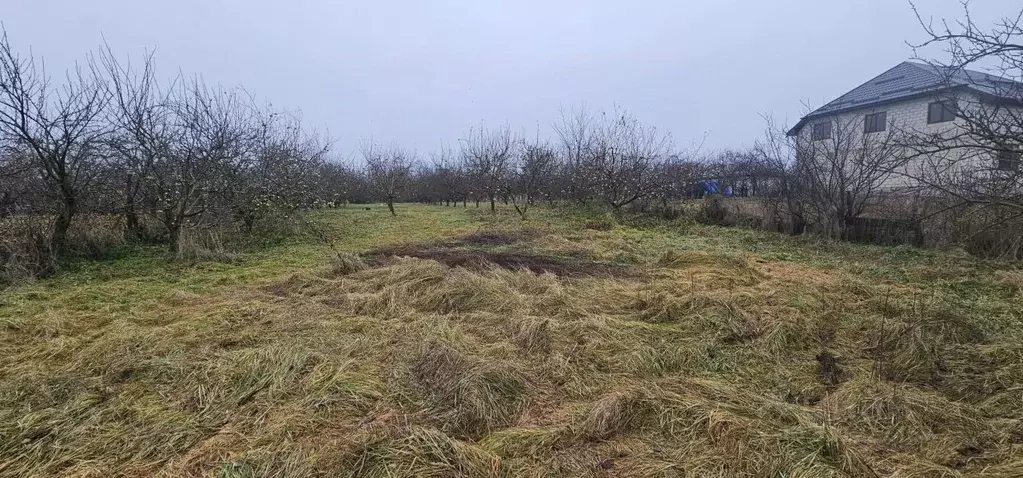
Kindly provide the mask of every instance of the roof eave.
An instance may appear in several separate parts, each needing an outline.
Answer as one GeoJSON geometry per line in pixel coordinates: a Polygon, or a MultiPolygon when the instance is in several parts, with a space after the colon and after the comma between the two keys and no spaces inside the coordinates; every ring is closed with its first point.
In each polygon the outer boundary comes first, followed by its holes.
{"type": "Polygon", "coordinates": [[[823,111],[817,110],[801,118],[797,124],[787,132],[788,137],[798,135],[802,128],[805,127],[806,123],[814,119],[837,115],[853,111],[905,101],[933,95],[946,91],[961,89],[970,89],[977,93],[981,93],[967,85],[957,85],[949,87],[942,87],[930,90],[923,91],[910,95],[892,98],[828,111],[823,111]]]}
{"type": "Polygon", "coordinates": [[[801,118],[797,124],[787,131],[786,135],[790,137],[797,136],[802,129],[805,125],[807,120],[807,116],[803,118],[801,118]]]}

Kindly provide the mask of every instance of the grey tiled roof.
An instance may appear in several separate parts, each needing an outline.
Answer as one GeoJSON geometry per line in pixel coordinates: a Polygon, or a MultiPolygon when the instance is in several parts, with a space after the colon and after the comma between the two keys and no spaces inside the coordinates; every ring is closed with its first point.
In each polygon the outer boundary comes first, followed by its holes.
{"type": "Polygon", "coordinates": [[[844,111],[940,91],[952,87],[965,87],[985,94],[1023,98],[1023,84],[984,73],[970,70],[956,70],[915,62],[905,61],[812,112],[801,120],[788,134],[796,134],[809,119],[844,111]]]}

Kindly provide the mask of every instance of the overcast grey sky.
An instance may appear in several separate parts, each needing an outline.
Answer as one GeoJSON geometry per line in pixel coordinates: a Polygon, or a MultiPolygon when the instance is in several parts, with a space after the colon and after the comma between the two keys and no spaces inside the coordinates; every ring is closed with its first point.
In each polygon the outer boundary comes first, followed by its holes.
{"type": "MultiPolygon", "coordinates": [[[[306,123],[329,131],[343,151],[351,151],[363,139],[394,141],[425,152],[456,140],[481,120],[494,125],[508,124],[521,132],[547,131],[562,109],[584,104],[592,110],[610,109],[617,103],[643,121],[671,131],[681,147],[706,136],[705,148],[738,147],[752,142],[764,129],[761,113],[770,113],[787,125],[796,122],[806,103],[820,105],[912,56],[905,42],[922,39],[922,32],[905,0],[714,0],[676,0],[356,1],[180,0],[159,2],[134,0],[6,0],[0,14],[15,49],[44,57],[51,75],[97,47],[104,37],[117,53],[137,59],[147,49],[155,49],[160,73],[200,73],[210,82],[241,86],[278,106],[301,110],[306,123]]],[[[976,19],[984,22],[1018,9],[1018,0],[975,0],[976,19]]],[[[922,12],[937,17],[958,15],[958,0],[917,0],[922,12]]]]}

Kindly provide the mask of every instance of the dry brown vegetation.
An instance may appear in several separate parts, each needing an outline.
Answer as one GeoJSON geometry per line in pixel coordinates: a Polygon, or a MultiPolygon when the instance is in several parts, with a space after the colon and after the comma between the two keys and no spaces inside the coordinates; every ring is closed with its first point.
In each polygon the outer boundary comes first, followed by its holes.
{"type": "MultiPolygon", "coordinates": [[[[0,301],[0,475],[13,476],[722,476],[1023,476],[1023,297],[1019,269],[957,255],[830,243],[704,226],[588,228],[586,218],[544,215],[522,226],[509,209],[481,223],[471,210],[420,206],[404,217],[390,218],[385,211],[330,213],[371,217],[362,226],[412,220],[382,245],[340,255],[335,263],[212,287],[175,287],[134,304],[15,289],[0,301]],[[430,236],[415,228],[456,217],[465,224],[430,236]]],[[[254,266],[244,263],[215,265],[227,272],[254,266]]]]}

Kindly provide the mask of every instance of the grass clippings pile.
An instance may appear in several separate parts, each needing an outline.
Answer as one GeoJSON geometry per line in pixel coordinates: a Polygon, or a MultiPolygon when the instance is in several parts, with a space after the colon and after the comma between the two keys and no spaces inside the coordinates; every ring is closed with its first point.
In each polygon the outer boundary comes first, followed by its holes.
{"type": "MultiPolygon", "coordinates": [[[[147,306],[14,291],[0,306],[0,473],[5,476],[841,476],[1023,476],[1023,296],[1011,267],[940,253],[811,242],[756,232],[695,226],[684,235],[667,229],[587,228],[585,219],[550,215],[522,230],[516,221],[385,242],[339,254],[336,262],[296,269],[266,281],[153,295],[147,306]],[[528,263],[501,261],[510,254],[530,258],[528,263]]],[[[415,212],[431,221],[467,214],[456,209],[422,208],[415,212]]],[[[225,272],[251,266],[217,264],[225,272]]]]}

